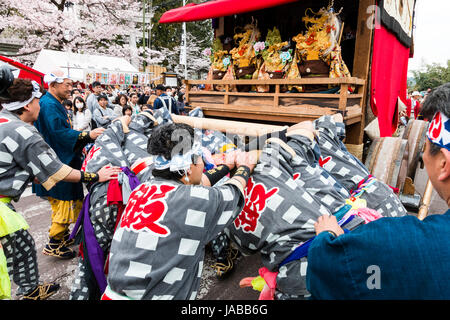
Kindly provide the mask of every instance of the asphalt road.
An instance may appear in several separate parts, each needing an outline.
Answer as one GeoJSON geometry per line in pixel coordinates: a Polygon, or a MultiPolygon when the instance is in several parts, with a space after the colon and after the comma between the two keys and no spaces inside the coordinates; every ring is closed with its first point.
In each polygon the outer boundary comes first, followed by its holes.
{"type": "MultiPolygon", "coordinates": [[[[51,219],[51,209],[50,205],[47,201],[37,197],[31,193],[31,188],[28,188],[23,195],[19,202],[13,203],[17,211],[23,215],[30,226],[29,230],[35,241],[36,245],[40,277],[41,282],[57,282],[62,286],[56,294],[49,298],[49,300],[69,300],[70,288],[74,279],[77,267],[78,258],[67,260],[62,260],[42,254],[42,250],[48,240],[48,230],[50,226],[51,219]]],[[[202,279],[197,299],[204,300],[257,300],[260,293],[248,288],[239,288],[239,282],[242,278],[258,275],[258,270],[261,266],[259,255],[249,256],[240,256],[237,261],[236,267],[226,279],[218,280],[215,275],[214,270],[210,267],[215,262],[208,248],[206,250],[202,279]]],[[[16,286],[12,281],[12,300],[19,300],[20,297],[15,296],[16,286]]],[[[77,245],[71,248],[78,251],[77,245]]]]}

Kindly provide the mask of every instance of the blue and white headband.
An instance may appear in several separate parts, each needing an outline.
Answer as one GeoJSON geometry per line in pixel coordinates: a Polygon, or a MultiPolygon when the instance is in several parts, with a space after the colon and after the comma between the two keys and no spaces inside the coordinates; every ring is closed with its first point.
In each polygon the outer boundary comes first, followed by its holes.
{"type": "Polygon", "coordinates": [[[2,103],[3,108],[7,110],[12,111],[17,110],[27,105],[32,102],[35,98],[39,99],[42,95],[39,84],[36,81],[32,80],[31,82],[33,86],[32,97],[25,101],[16,101],[9,103],[2,103]]]}
{"type": "Polygon", "coordinates": [[[433,143],[437,145],[450,151],[450,119],[444,114],[440,112],[437,112],[433,119],[430,123],[429,128],[427,134],[428,139],[433,143]]]}
{"type": "Polygon", "coordinates": [[[65,82],[64,81],[64,79],[69,78],[64,76],[62,77],[56,76],[55,74],[51,73],[44,75],[44,82],[48,84],[49,85],[54,82],[61,83],[65,82]]]}
{"type": "Polygon", "coordinates": [[[155,169],[162,170],[168,169],[172,172],[184,171],[185,173],[189,169],[191,164],[193,164],[193,155],[202,156],[201,144],[198,142],[194,142],[191,150],[184,154],[179,154],[173,155],[171,160],[167,160],[164,156],[160,155],[156,157],[155,162],[155,169]]]}

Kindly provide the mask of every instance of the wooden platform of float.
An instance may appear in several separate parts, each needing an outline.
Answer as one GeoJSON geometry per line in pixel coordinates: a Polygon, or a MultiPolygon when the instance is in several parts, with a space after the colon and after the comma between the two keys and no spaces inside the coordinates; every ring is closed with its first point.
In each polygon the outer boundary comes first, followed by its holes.
{"type": "MultiPolygon", "coordinates": [[[[264,123],[283,124],[292,124],[310,120],[314,120],[324,115],[332,115],[336,113],[341,113],[347,126],[357,125],[361,123],[364,117],[363,104],[366,81],[352,76],[351,78],[313,78],[291,79],[255,80],[186,80],[186,99],[191,109],[200,107],[206,117],[259,121],[264,123]],[[299,93],[283,92],[283,88],[293,85],[299,86],[312,85],[327,85],[330,89],[334,88],[339,93],[321,93],[305,92],[299,93]],[[269,86],[273,92],[258,92],[254,91],[242,92],[232,89],[242,85],[249,86],[269,86]],[[219,86],[225,89],[223,91],[211,90],[192,90],[194,86],[202,85],[219,86]],[[349,87],[353,87],[355,93],[349,93],[349,87]]],[[[358,127],[352,140],[360,142],[360,131],[358,127]]]]}

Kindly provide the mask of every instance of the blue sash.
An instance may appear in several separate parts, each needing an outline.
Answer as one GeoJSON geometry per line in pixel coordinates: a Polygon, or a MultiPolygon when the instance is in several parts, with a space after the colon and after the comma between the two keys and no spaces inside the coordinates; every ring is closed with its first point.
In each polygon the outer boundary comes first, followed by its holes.
{"type": "MultiPolygon", "coordinates": [[[[293,252],[280,263],[279,268],[288,263],[295,260],[299,260],[302,258],[307,256],[309,247],[312,242],[315,238],[315,235],[314,237],[305,242],[294,250],[293,252]]],[[[347,224],[354,219],[355,215],[353,215],[343,221],[342,220],[337,223],[341,226],[342,226],[347,224]]],[[[345,233],[351,232],[347,229],[343,229],[345,233]]]]}

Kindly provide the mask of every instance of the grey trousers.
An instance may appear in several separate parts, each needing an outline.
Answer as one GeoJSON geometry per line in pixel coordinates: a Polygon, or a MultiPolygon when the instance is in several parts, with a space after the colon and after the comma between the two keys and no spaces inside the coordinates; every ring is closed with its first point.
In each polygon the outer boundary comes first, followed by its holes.
{"type": "Polygon", "coordinates": [[[11,234],[7,235],[1,238],[0,239],[3,248],[7,263],[7,269],[10,277],[18,286],[17,295],[23,295],[31,291],[39,285],[39,275],[36,250],[34,240],[28,231],[23,229],[11,234]]]}

